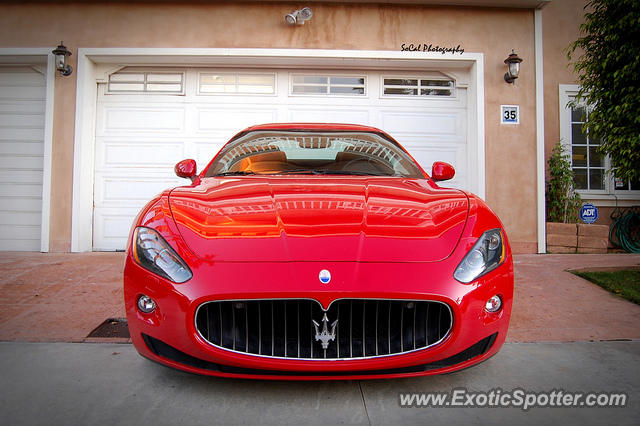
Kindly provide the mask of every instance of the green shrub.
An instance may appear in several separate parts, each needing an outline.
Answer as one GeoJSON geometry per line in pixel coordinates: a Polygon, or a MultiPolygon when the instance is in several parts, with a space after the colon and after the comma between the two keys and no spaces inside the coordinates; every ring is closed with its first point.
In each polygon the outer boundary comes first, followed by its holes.
{"type": "Polygon", "coordinates": [[[634,182],[640,180],[640,76],[640,0],[591,0],[585,7],[585,22],[580,26],[581,36],[569,46],[567,54],[573,65],[580,88],[575,100],[591,107],[584,126],[592,140],[601,140],[600,152],[610,158],[615,177],[624,181],[634,182]]]}
{"type": "Polygon", "coordinates": [[[574,185],[574,178],[568,154],[564,153],[564,146],[559,142],[553,149],[552,154],[548,160],[548,165],[549,179],[546,183],[546,199],[547,221],[553,222],[572,223],[578,222],[579,218],[579,212],[582,202],[580,195],[575,192],[574,185]]]}

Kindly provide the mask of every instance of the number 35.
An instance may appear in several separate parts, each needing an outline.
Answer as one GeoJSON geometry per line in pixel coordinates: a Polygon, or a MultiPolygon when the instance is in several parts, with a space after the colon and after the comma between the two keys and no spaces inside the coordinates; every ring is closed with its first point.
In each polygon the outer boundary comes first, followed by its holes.
{"type": "Polygon", "coordinates": [[[504,120],[510,121],[514,121],[517,120],[517,114],[516,110],[505,110],[504,113],[504,120]]]}

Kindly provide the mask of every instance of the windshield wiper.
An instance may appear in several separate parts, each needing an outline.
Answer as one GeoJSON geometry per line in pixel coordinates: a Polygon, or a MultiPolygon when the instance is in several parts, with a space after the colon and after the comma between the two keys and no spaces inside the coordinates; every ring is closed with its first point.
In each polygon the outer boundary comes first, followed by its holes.
{"type": "Polygon", "coordinates": [[[269,173],[269,175],[277,175],[298,174],[321,174],[316,172],[316,170],[303,168],[301,169],[295,169],[278,171],[278,172],[269,173]]]}
{"type": "Polygon", "coordinates": [[[243,170],[245,171],[236,171],[219,173],[212,175],[212,177],[227,176],[256,175],[256,173],[252,171],[248,170],[243,170]]]}
{"type": "Polygon", "coordinates": [[[379,173],[359,171],[337,170],[319,170],[317,174],[336,175],[345,175],[368,176],[394,176],[387,174],[383,173],[379,173]]]}

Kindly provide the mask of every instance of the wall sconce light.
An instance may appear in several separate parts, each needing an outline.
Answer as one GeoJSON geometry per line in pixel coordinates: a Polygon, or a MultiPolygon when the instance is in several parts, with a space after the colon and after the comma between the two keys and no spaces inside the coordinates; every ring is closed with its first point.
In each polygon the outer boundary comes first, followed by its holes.
{"type": "Polygon", "coordinates": [[[59,46],[51,52],[55,55],[55,62],[56,68],[62,76],[70,76],[73,70],[71,66],[67,64],[67,57],[71,55],[71,53],[64,45],[62,41],[59,46]]]}
{"type": "Polygon", "coordinates": [[[293,25],[304,25],[305,21],[310,20],[312,16],[312,10],[308,7],[304,7],[303,9],[297,10],[285,16],[285,20],[288,24],[293,25]]]}
{"type": "Polygon", "coordinates": [[[512,51],[504,62],[508,67],[508,71],[504,75],[505,82],[513,84],[514,80],[518,78],[520,69],[520,63],[524,61],[516,54],[514,50],[512,51]]]}

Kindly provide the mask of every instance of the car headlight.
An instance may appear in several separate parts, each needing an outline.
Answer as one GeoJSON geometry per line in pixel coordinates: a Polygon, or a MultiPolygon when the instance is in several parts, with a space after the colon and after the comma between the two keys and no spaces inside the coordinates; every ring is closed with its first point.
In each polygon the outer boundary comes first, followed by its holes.
{"type": "Polygon", "coordinates": [[[503,232],[499,229],[493,229],[485,232],[478,240],[471,249],[465,256],[457,267],[454,274],[454,278],[463,283],[469,283],[496,268],[504,262],[506,255],[503,232]]]}
{"type": "Polygon", "coordinates": [[[138,264],[148,270],[177,283],[182,283],[188,280],[192,277],[192,273],[186,264],[157,231],[150,228],[142,227],[136,227],[133,239],[133,257],[138,264]]]}

